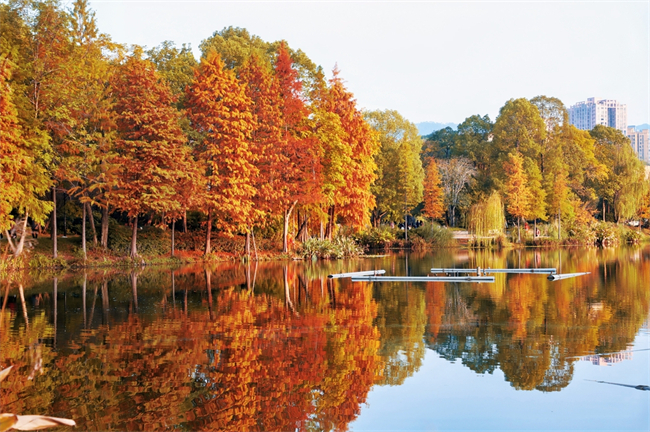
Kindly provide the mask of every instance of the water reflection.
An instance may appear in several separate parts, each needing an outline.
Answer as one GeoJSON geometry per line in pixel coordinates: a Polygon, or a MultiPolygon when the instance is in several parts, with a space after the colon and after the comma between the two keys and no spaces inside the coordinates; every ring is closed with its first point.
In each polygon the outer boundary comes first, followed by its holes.
{"type": "Polygon", "coordinates": [[[5,410],[22,413],[42,412],[75,419],[82,430],[226,429],[231,430],[345,429],[356,418],[373,385],[400,385],[409,377],[417,378],[427,347],[449,361],[458,361],[479,374],[501,371],[516,390],[558,391],[571,383],[574,363],[583,356],[625,352],[649,314],[650,248],[628,250],[512,251],[452,251],[430,255],[391,256],[347,262],[194,266],[173,269],[101,270],[49,277],[37,274],[31,281],[3,283],[0,319],[0,367],[16,364],[18,371],[1,384],[0,403],[5,410]],[[431,267],[558,267],[563,272],[592,272],[583,278],[552,282],[539,275],[497,275],[495,284],[392,283],[370,284],[327,279],[326,274],[382,267],[390,274],[426,274],[431,267]]]}

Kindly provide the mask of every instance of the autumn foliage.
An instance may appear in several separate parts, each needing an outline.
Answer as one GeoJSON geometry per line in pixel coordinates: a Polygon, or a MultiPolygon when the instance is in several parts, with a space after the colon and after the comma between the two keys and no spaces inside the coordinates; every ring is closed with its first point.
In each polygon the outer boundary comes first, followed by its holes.
{"type": "Polygon", "coordinates": [[[442,189],[440,176],[436,162],[434,158],[431,158],[425,171],[424,194],[424,214],[431,219],[436,219],[441,218],[444,214],[445,209],[444,202],[444,193],[442,189]]]}

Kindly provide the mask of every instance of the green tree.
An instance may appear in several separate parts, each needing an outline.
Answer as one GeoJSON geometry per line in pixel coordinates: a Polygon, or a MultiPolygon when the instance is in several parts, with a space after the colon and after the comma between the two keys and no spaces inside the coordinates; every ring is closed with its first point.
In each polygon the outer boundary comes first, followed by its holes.
{"type": "Polygon", "coordinates": [[[380,150],[375,157],[375,162],[377,166],[377,179],[371,188],[376,201],[376,206],[372,213],[374,225],[379,226],[383,217],[388,217],[395,221],[399,220],[422,201],[424,174],[420,157],[422,146],[422,140],[415,125],[402,117],[397,111],[392,110],[365,112],[364,118],[378,134],[380,146],[380,150]]]}
{"type": "Polygon", "coordinates": [[[493,132],[496,147],[500,154],[504,154],[503,158],[507,159],[506,155],[512,151],[516,151],[537,163],[539,162],[542,148],[542,143],[546,136],[546,126],[536,106],[532,104],[526,99],[521,98],[519,99],[510,99],[500,110],[499,115],[495,123],[493,132]]]}
{"type": "Polygon", "coordinates": [[[164,41],[159,46],[146,51],[147,59],[155,64],[158,72],[167,82],[173,95],[175,96],[179,109],[184,108],[185,104],[186,89],[192,82],[194,75],[194,71],[198,64],[192,53],[191,46],[184,44],[178,49],[172,41],[164,41]]]}
{"type": "Polygon", "coordinates": [[[423,144],[422,155],[422,160],[426,160],[431,157],[438,159],[448,159],[455,155],[457,132],[450,127],[447,127],[434,132],[427,136],[423,144]]]}
{"type": "Polygon", "coordinates": [[[594,129],[590,131],[590,135],[596,140],[595,151],[595,158],[607,168],[606,176],[595,181],[595,188],[605,207],[604,201],[608,202],[613,210],[613,220],[617,222],[634,217],[641,205],[647,186],[643,164],[635,154],[628,139],[618,130],[598,124],[594,129]]]}

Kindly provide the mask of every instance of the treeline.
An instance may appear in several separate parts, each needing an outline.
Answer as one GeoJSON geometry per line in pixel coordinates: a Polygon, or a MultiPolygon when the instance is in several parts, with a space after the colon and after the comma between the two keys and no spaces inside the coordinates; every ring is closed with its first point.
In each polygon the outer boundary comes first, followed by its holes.
{"type": "MultiPolygon", "coordinates": [[[[302,238],[318,229],[320,237],[332,237],[335,220],[356,227],[364,227],[375,200],[369,189],[376,177],[374,157],[378,149],[378,140],[335,69],[331,80],[300,51],[291,50],[285,42],[267,43],[241,29],[228,28],[201,42],[201,62],[196,61],[188,47],[177,48],[169,42],[150,50],[118,46],[98,30],[86,0],[76,0],[69,12],[53,1],[12,1],[1,5],[1,44],[2,194],[0,198],[0,228],[5,232],[17,215],[44,224],[49,217],[52,237],[56,242],[57,224],[56,193],[61,190],[79,202],[82,209],[82,245],[86,254],[86,220],[92,206],[103,209],[101,244],[106,247],[109,213],[117,212],[128,217],[133,228],[130,256],[136,256],[138,218],[150,214],[168,223],[183,218],[190,209],[204,214],[207,228],[205,254],[211,253],[211,229],[228,234],[249,233],[254,229],[283,220],[284,251],[288,249],[288,225],[297,214],[302,238]]],[[[22,252],[24,236],[15,244],[9,240],[16,256],[22,252]]]]}
{"type": "Polygon", "coordinates": [[[470,224],[471,205],[484,203],[489,196],[499,204],[503,195],[508,214],[517,219],[547,219],[557,214],[568,220],[588,219],[597,207],[616,221],[637,215],[647,193],[642,164],[635,158],[626,137],[612,129],[599,127],[589,134],[569,126],[562,102],[546,97],[508,101],[494,124],[487,117],[471,116],[454,131],[446,128],[422,140],[415,126],[394,111],[362,112],[335,68],[331,80],[302,51],[291,49],[285,41],[268,43],[240,28],[219,30],[200,44],[201,60],[196,61],[189,46],[166,42],[152,49],[120,46],[98,30],[87,0],[76,0],[68,11],[55,1],[11,0],[0,5],[0,231],[5,233],[15,256],[22,254],[28,218],[38,224],[48,224],[53,240],[53,255],[57,256],[57,195],[72,198],[81,212],[82,251],[86,259],[86,221],[91,223],[94,243],[107,247],[110,215],[132,224],[131,256],[137,256],[138,220],[143,219],[172,227],[172,254],[175,222],[186,219],[189,211],[199,215],[205,229],[205,253],[210,254],[212,230],[228,235],[245,235],[248,250],[253,231],[282,231],[283,251],[289,251],[292,239],[303,242],[312,237],[331,239],[340,225],[356,230],[389,222],[410,222],[409,215],[424,215],[433,219],[445,218],[450,225],[470,224]],[[23,234],[14,242],[7,231],[20,220],[23,234]],[[101,209],[101,230],[96,234],[92,209],[101,209]]]}
{"type": "MultiPolygon", "coordinates": [[[[456,182],[455,190],[460,192],[448,194],[447,215],[452,225],[457,215],[476,232],[485,233],[503,226],[503,217],[494,217],[503,210],[503,205],[491,205],[504,202],[507,215],[517,222],[528,220],[557,222],[559,231],[564,220],[573,232],[597,219],[618,223],[633,219],[650,217],[648,185],[644,164],[637,158],[627,137],[618,130],[600,125],[589,131],[579,130],[569,123],[567,110],[561,101],[551,97],[539,96],[529,100],[523,98],[509,100],[501,109],[495,123],[487,117],[475,115],[468,118],[454,130],[447,128],[434,132],[426,138],[422,154],[424,160],[439,160],[438,164],[444,166],[443,179],[449,166],[453,166],[457,180],[462,174],[470,180],[456,182]]],[[[454,181],[448,182],[448,188],[454,189],[454,181]]]]}

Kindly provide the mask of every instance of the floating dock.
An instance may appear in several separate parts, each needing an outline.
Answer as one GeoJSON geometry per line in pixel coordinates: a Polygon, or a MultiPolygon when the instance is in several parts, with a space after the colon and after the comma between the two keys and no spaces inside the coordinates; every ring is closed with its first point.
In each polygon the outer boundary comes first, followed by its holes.
{"type": "Polygon", "coordinates": [[[567,279],[581,276],[586,275],[591,273],[589,272],[583,272],[585,273],[580,273],[560,274],[555,274],[549,275],[547,279],[550,281],[553,281],[567,279]]]}
{"type": "Polygon", "coordinates": [[[439,273],[452,274],[459,274],[463,273],[472,274],[472,273],[481,274],[504,273],[509,274],[556,274],[556,268],[528,268],[498,269],[484,268],[486,269],[480,268],[432,268],[430,271],[435,274],[439,273]]]}
{"type": "Polygon", "coordinates": [[[332,279],[343,278],[349,278],[359,276],[371,276],[385,274],[385,270],[373,270],[369,271],[365,271],[353,272],[346,273],[332,274],[328,275],[328,278],[332,279]]]}
{"type": "Polygon", "coordinates": [[[492,276],[356,276],[351,278],[352,282],[430,282],[463,282],[486,283],[493,283],[496,279],[492,276]]]}

